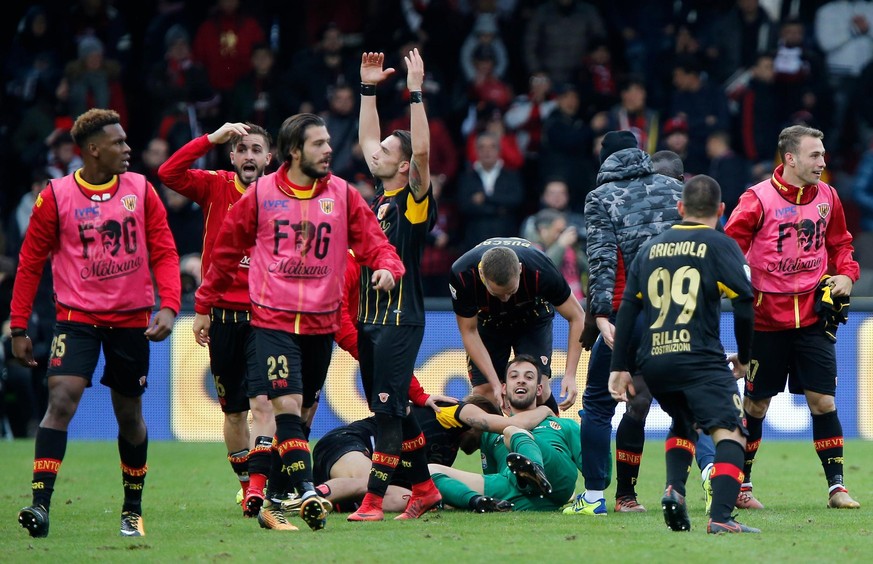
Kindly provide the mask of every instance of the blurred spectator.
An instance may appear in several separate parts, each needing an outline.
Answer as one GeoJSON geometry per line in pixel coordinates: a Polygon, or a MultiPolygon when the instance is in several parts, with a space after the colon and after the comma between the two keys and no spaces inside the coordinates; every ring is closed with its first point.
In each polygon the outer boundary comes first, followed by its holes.
{"type": "Polygon", "coordinates": [[[432,192],[437,204],[438,213],[436,223],[427,237],[421,261],[421,272],[424,295],[430,297],[446,297],[452,265],[460,255],[458,248],[460,242],[460,220],[457,206],[450,200],[443,198],[443,183],[433,179],[432,184],[432,192]]]}
{"type": "Polygon", "coordinates": [[[211,87],[222,95],[226,95],[244,75],[251,71],[251,57],[254,46],[265,42],[266,38],[259,22],[254,18],[244,13],[240,8],[240,0],[216,0],[215,5],[204,22],[197,29],[193,43],[193,58],[204,65],[211,87]]]}
{"type": "Polygon", "coordinates": [[[60,178],[74,172],[83,166],[83,162],[81,158],[77,153],[77,149],[70,132],[66,130],[56,129],[50,136],[50,147],[45,170],[48,177],[53,178],[60,178]]]}
{"type": "MultiPolygon", "coordinates": [[[[860,216],[860,228],[863,233],[873,233],[873,148],[869,148],[863,154],[856,170],[852,191],[852,198],[859,208],[860,216]]],[[[864,264],[866,268],[873,267],[873,264],[864,264]]],[[[869,257],[869,252],[864,254],[869,257]]]]}
{"type": "Polygon", "coordinates": [[[831,0],[770,0],[762,4],[763,7],[768,8],[771,18],[776,21],[785,22],[791,20],[797,21],[804,25],[808,31],[812,29],[814,22],[816,13],[820,7],[831,0]]]}
{"type": "Polygon", "coordinates": [[[175,241],[179,256],[202,253],[202,236],[204,220],[202,212],[198,206],[190,200],[160,183],[159,193],[165,205],[167,212],[167,220],[175,241]]]}
{"type": "Polygon", "coordinates": [[[6,79],[5,90],[18,105],[17,110],[21,111],[36,101],[37,92],[41,88],[47,92],[53,92],[61,78],[62,60],[67,51],[64,47],[64,36],[55,28],[45,7],[41,5],[32,5],[27,11],[20,21],[6,57],[4,70],[6,79]]]}
{"type": "Polygon", "coordinates": [[[476,162],[478,155],[478,141],[480,134],[489,133],[499,140],[500,148],[500,157],[502,161],[502,166],[511,170],[518,170],[524,165],[524,156],[519,147],[514,134],[506,129],[503,119],[503,115],[499,108],[489,105],[478,112],[478,117],[474,129],[467,136],[466,148],[465,153],[467,162],[476,162]]]}
{"type": "Polygon", "coordinates": [[[773,140],[778,138],[787,118],[784,108],[778,99],[774,84],[773,56],[767,53],[758,55],[757,61],[751,70],[751,79],[739,96],[739,122],[740,146],[745,157],[752,163],[766,161],[769,167],[773,158],[773,140]]]}
{"type": "Polygon", "coordinates": [[[355,56],[345,48],[343,31],[336,25],[331,23],[324,27],[318,42],[310,47],[297,53],[292,62],[292,66],[285,79],[287,91],[284,95],[290,97],[286,107],[289,114],[307,111],[317,113],[327,109],[327,103],[330,89],[338,85],[356,85],[360,82],[359,77],[360,55],[355,56]]]}
{"type": "Polygon", "coordinates": [[[551,259],[566,280],[574,296],[581,301],[584,297],[583,287],[587,287],[587,260],[585,254],[581,250],[579,238],[576,228],[568,224],[566,219],[562,213],[551,209],[543,209],[535,215],[534,220],[536,232],[535,236],[531,241],[551,259]]]}
{"type": "Polygon", "coordinates": [[[139,159],[132,163],[131,170],[144,175],[154,187],[161,184],[158,174],[158,168],[166,161],[170,154],[169,145],[166,140],[159,137],[154,137],[147,143],[146,147],[142,152],[139,159]]]}
{"type": "Polygon", "coordinates": [[[46,160],[53,136],[64,130],[68,130],[72,126],[72,122],[67,115],[60,115],[61,105],[52,92],[47,90],[42,84],[37,90],[36,98],[33,104],[21,114],[21,119],[12,136],[12,144],[20,164],[29,169],[42,168],[46,165],[46,160]]]}
{"type": "Polygon", "coordinates": [[[594,5],[578,0],[547,0],[536,8],[526,28],[523,40],[524,57],[528,73],[546,71],[557,84],[572,80],[578,74],[582,62],[591,42],[604,36],[605,27],[600,15],[594,5]]]}
{"type": "Polygon", "coordinates": [[[702,77],[699,60],[691,57],[682,57],[673,69],[673,84],[675,88],[669,114],[673,116],[682,116],[686,121],[689,138],[688,155],[684,158],[686,169],[698,174],[706,170],[708,166],[705,150],[706,139],[711,132],[719,129],[726,130],[729,126],[727,101],[721,88],[702,77]]]}
{"type": "Polygon", "coordinates": [[[353,170],[353,149],[357,143],[358,129],[357,94],[349,84],[334,86],[329,93],[329,109],[322,113],[330,133],[330,144],[333,151],[331,158],[331,170],[343,178],[348,178],[347,173],[353,170]]]}
{"type": "Polygon", "coordinates": [[[488,53],[493,64],[492,75],[501,80],[505,80],[509,62],[506,46],[500,36],[497,17],[492,13],[485,12],[477,15],[472,30],[461,45],[460,64],[466,82],[475,82],[479,73],[476,66],[477,54],[488,53]]]}
{"type": "Polygon", "coordinates": [[[201,255],[195,252],[184,255],[180,255],[180,274],[182,283],[181,287],[182,293],[182,305],[193,309],[194,303],[194,296],[202,281],[202,274],[201,255]]]}
{"type": "Polygon", "coordinates": [[[167,32],[172,28],[177,26],[188,34],[194,27],[187,13],[185,0],[156,0],[156,13],[147,24],[144,33],[142,52],[143,68],[150,69],[163,60],[166,50],[165,40],[167,32]]]}
{"type": "MultiPolygon", "coordinates": [[[[584,214],[572,212],[569,207],[569,189],[565,180],[559,178],[555,178],[546,182],[540,198],[540,211],[548,209],[562,213],[568,225],[574,227],[581,241],[584,241],[587,236],[584,214]]],[[[520,232],[523,238],[531,240],[536,237],[536,214],[532,214],[523,221],[520,232]]],[[[584,243],[580,248],[585,249],[584,243]]]]}
{"type": "Polygon", "coordinates": [[[481,108],[488,105],[493,105],[504,111],[508,108],[513,96],[511,87],[496,74],[496,53],[493,47],[489,45],[478,45],[472,53],[474,71],[472,79],[468,81],[464,97],[468,99],[470,104],[477,108],[481,108]]]}
{"type": "Polygon", "coordinates": [[[276,75],[275,62],[275,55],[268,44],[259,44],[253,47],[251,60],[252,70],[238,81],[229,96],[229,111],[234,120],[253,123],[264,128],[274,136],[278,134],[278,130],[285,118],[294,113],[285,101],[285,89],[276,75]]]}
{"type": "Polygon", "coordinates": [[[527,161],[538,158],[541,144],[543,121],[558,106],[551,92],[552,85],[549,76],[542,71],[531,75],[529,79],[529,92],[516,97],[512,102],[504,117],[504,121],[511,132],[515,133],[517,142],[527,161]]]}
{"type": "Polygon", "coordinates": [[[815,23],[815,36],[818,44],[825,55],[828,79],[833,95],[831,129],[825,132],[828,143],[828,151],[838,157],[849,145],[842,136],[847,123],[847,110],[850,94],[854,89],[856,80],[865,66],[873,60],[873,3],[867,1],[845,0],[837,0],[825,4],[816,12],[815,23]]]}
{"type": "Polygon", "coordinates": [[[684,167],[687,172],[686,179],[690,179],[692,175],[700,174],[705,171],[701,168],[695,169],[687,167],[689,137],[687,121],[682,117],[673,117],[666,121],[663,128],[662,143],[662,149],[668,150],[674,152],[682,159],[684,167]]]}
{"type": "Polygon", "coordinates": [[[620,103],[606,112],[596,115],[592,118],[591,127],[596,131],[624,130],[631,131],[638,140],[640,149],[651,154],[657,149],[659,140],[660,115],[658,111],[647,106],[647,90],[642,77],[632,76],[622,81],[620,89],[620,103]]]}
{"type": "Polygon", "coordinates": [[[816,121],[814,127],[824,130],[829,130],[829,111],[824,108],[831,108],[832,103],[829,85],[822,78],[825,74],[824,60],[818,51],[807,44],[805,26],[801,20],[792,19],[783,22],[780,28],[780,36],[774,60],[774,84],[779,102],[784,114],[788,116],[803,111],[808,112],[814,116],[816,121]]]}
{"type": "Polygon", "coordinates": [[[759,4],[759,0],[737,0],[736,4],[714,27],[714,40],[706,52],[711,68],[713,81],[719,84],[725,84],[754,65],[758,55],[772,51],[776,46],[778,32],[776,24],[759,4]]]}
{"type": "Polygon", "coordinates": [[[106,57],[118,62],[121,69],[125,70],[131,60],[132,39],[124,17],[121,12],[112,5],[112,0],[78,0],[71,7],[65,23],[69,26],[70,34],[78,45],[85,37],[93,37],[99,39],[106,51],[106,57]]]}
{"type": "MultiPolygon", "coordinates": [[[[396,71],[380,85],[378,103],[381,120],[388,122],[404,114],[404,106],[408,105],[408,90],[406,86],[406,72],[404,59],[410,51],[417,48],[425,60],[431,61],[429,43],[424,42],[415,34],[405,34],[400,36],[397,47],[394,51],[385,53],[385,67],[393,67],[396,71]]],[[[422,87],[423,96],[428,102],[429,117],[448,117],[451,98],[450,82],[437,65],[428,65],[422,87]]],[[[456,58],[452,63],[452,72],[457,72],[456,58]]],[[[469,101],[464,101],[465,108],[469,101]]],[[[360,54],[356,58],[360,61],[360,54]]]]}
{"type": "MultiPolygon", "coordinates": [[[[730,137],[728,133],[723,131],[715,131],[708,137],[706,148],[710,163],[708,174],[718,182],[721,188],[722,200],[725,204],[725,210],[722,221],[728,218],[736,205],[740,196],[752,183],[751,168],[749,162],[741,156],[734,153],[731,147],[730,137]]],[[[771,168],[772,160],[767,166],[771,168]]]]}
{"type": "Polygon", "coordinates": [[[66,83],[66,88],[69,111],[72,116],[79,116],[89,109],[96,107],[113,109],[119,114],[122,127],[127,127],[127,103],[121,80],[122,69],[119,62],[105,57],[103,44],[97,37],[85,36],[79,42],[77,48],[78,58],[70,62],[66,66],[62,83],[66,83]]]}
{"type": "Polygon", "coordinates": [[[468,250],[485,239],[498,236],[512,236],[519,231],[519,211],[524,195],[524,189],[519,173],[503,166],[500,151],[500,142],[496,135],[489,133],[481,133],[476,141],[477,157],[470,167],[460,176],[458,201],[465,232],[464,245],[461,251],[468,250]]]}
{"type": "Polygon", "coordinates": [[[570,205],[573,210],[582,213],[585,197],[593,186],[596,171],[591,155],[593,132],[579,112],[580,101],[576,87],[570,84],[562,84],[555,89],[557,97],[557,108],[545,120],[543,126],[543,140],[540,155],[540,175],[545,177],[560,176],[567,180],[570,191],[570,205]]]}
{"type": "Polygon", "coordinates": [[[588,115],[607,110],[618,102],[618,95],[617,80],[613,63],[613,57],[606,40],[601,38],[592,41],[584,58],[582,67],[576,78],[584,103],[583,114],[588,115]]]}

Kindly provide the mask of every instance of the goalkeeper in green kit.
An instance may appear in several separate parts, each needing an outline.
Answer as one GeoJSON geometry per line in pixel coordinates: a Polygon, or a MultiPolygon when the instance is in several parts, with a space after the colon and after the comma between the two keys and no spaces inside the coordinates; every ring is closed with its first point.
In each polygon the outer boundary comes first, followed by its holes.
{"type": "MultiPolygon", "coordinates": [[[[566,504],[572,496],[578,474],[580,461],[580,445],[579,424],[572,420],[550,416],[530,431],[513,426],[508,426],[502,434],[486,433],[482,435],[483,475],[436,464],[429,465],[431,475],[445,502],[455,507],[473,509],[485,499],[511,503],[512,510],[554,511],[566,504]]],[[[537,360],[529,355],[518,355],[508,365],[502,392],[513,415],[537,408],[537,399],[542,395],[542,377],[537,360]]],[[[502,504],[501,509],[510,509],[508,504],[502,504]]]]}

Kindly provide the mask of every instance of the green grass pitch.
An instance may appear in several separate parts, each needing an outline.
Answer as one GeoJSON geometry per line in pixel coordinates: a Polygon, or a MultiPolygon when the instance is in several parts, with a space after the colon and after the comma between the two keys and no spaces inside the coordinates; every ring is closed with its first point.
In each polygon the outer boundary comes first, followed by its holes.
{"type": "MultiPolygon", "coordinates": [[[[651,439],[647,442],[638,491],[648,514],[612,514],[597,518],[536,513],[476,515],[463,511],[436,511],[414,522],[348,523],[342,514],[332,515],[325,530],[314,533],[296,518],[301,531],[288,533],[261,530],[254,520],[243,518],[233,499],[238,488],[220,443],[153,442],[150,446],[149,470],[144,497],[144,516],[147,536],[139,539],[121,538],[118,533],[121,498],[120,471],[114,442],[70,442],[54,495],[49,538],[32,540],[17,524],[17,510],[30,503],[29,485],[33,451],[33,441],[0,442],[0,562],[238,562],[246,561],[269,562],[638,562],[871,562],[873,553],[873,442],[849,441],[846,445],[846,481],[852,495],[863,504],[859,511],[827,510],[824,476],[810,442],[784,442],[764,439],[753,476],[757,495],[767,507],[761,512],[741,512],[739,520],[762,529],[762,535],[707,536],[698,470],[691,470],[688,499],[693,525],[691,533],[674,533],[665,528],[659,505],[664,479],[663,442],[651,439]]],[[[478,457],[462,457],[457,465],[473,471],[478,467],[478,457]]],[[[607,500],[613,497],[614,487],[607,491],[607,500]]]]}

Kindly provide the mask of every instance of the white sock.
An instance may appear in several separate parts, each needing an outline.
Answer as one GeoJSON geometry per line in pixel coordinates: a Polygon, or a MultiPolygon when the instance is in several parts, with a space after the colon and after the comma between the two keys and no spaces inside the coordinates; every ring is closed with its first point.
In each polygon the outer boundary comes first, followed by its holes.
{"type": "Polygon", "coordinates": [[[707,480],[708,474],[714,465],[713,463],[709,463],[702,469],[701,473],[701,477],[702,481],[703,481],[707,480]]]}
{"type": "Polygon", "coordinates": [[[583,494],[583,498],[586,502],[590,503],[594,503],[603,498],[605,493],[601,490],[586,490],[583,494]]]}

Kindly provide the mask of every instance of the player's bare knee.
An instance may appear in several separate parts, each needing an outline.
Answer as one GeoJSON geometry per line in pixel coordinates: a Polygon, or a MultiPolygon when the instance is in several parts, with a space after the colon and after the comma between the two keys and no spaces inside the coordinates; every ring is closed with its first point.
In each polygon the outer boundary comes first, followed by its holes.
{"type": "Polygon", "coordinates": [[[743,401],[743,407],[746,414],[756,418],[764,418],[768,410],[772,398],[754,399],[747,397],[745,397],[743,401]]]}
{"type": "Polygon", "coordinates": [[[639,392],[631,398],[627,405],[626,414],[638,421],[644,422],[646,420],[653,399],[651,394],[647,389],[643,392],[639,392]]]}
{"type": "Polygon", "coordinates": [[[225,417],[228,422],[235,427],[238,427],[247,425],[247,421],[248,411],[244,412],[230,413],[225,413],[225,417]]]}
{"type": "Polygon", "coordinates": [[[806,398],[811,414],[816,415],[826,414],[836,410],[836,408],[834,396],[827,395],[810,392],[806,392],[806,398]]]}

